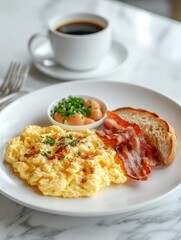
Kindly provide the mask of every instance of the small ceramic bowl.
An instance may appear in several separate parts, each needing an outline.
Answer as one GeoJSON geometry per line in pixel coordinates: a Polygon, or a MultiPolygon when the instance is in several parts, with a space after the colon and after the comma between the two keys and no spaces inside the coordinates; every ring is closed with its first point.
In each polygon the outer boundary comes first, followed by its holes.
{"type": "MultiPolygon", "coordinates": [[[[95,123],[80,125],[70,125],[62,123],[59,122],[54,119],[51,115],[51,113],[55,106],[57,106],[59,102],[61,102],[62,99],[58,99],[51,103],[48,108],[47,113],[49,119],[52,124],[57,125],[66,130],[73,131],[80,131],[84,129],[94,129],[99,127],[104,121],[105,120],[108,109],[108,107],[107,103],[99,98],[87,95],[70,95],[73,97],[77,97],[82,98],[86,101],[87,100],[94,100],[98,102],[101,106],[101,109],[103,114],[102,118],[97,121],[93,122],[95,123]]],[[[67,98],[65,97],[64,97],[65,99],[67,98]]]]}

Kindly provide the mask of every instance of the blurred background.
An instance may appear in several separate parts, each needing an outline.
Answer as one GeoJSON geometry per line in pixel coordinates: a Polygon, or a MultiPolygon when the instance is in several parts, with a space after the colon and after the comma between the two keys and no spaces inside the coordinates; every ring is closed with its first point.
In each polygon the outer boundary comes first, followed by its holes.
{"type": "Polygon", "coordinates": [[[181,0],[119,0],[121,1],[132,5],[152,12],[157,14],[162,15],[166,17],[171,18],[178,21],[181,21],[181,0]]]}

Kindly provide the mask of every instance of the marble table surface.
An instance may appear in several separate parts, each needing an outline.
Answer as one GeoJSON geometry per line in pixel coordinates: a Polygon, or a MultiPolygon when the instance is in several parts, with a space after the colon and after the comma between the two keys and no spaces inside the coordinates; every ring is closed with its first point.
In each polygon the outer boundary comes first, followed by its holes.
{"type": "MultiPolygon", "coordinates": [[[[170,19],[164,18],[130,6],[117,1],[87,0],[58,0],[54,1],[48,0],[33,0],[29,1],[17,0],[12,1],[8,0],[0,0],[0,26],[1,32],[0,37],[1,41],[0,48],[0,79],[6,70],[10,61],[17,61],[26,63],[30,63],[31,61],[27,48],[27,42],[31,35],[37,32],[46,31],[48,19],[58,14],[77,11],[87,11],[101,14],[109,18],[113,29],[113,37],[125,45],[128,50],[128,58],[116,71],[101,77],[97,77],[97,80],[109,80],[129,82],[145,86],[158,91],[181,103],[181,24],[170,19]]],[[[47,240],[69,240],[67,239],[82,240],[96,239],[113,240],[154,240],[160,239],[169,240],[176,240],[181,239],[181,187],[165,198],[151,205],[136,211],[112,216],[96,217],[72,217],[60,216],[39,212],[22,206],[13,202],[0,194],[0,240],[38,240],[42,239],[47,240]]],[[[32,64],[29,77],[26,83],[25,87],[32,91],[49,85],[65,81],[51,78],[39,72],[32,64]]]]}

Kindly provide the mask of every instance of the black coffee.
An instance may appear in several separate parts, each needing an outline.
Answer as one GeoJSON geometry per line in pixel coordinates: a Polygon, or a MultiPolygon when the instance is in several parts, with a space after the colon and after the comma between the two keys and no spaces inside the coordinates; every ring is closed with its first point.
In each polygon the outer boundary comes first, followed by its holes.
{"type": "Polygon", "coordinates": [[[83,35],[92,34],[100,31],[104,29],[105,28],[97,23],[88,21],[84,21],[80,20],[82,21],[75,21],[66,23],[55,28],[55,30],[61,33],[76,35],[83,35]]]}

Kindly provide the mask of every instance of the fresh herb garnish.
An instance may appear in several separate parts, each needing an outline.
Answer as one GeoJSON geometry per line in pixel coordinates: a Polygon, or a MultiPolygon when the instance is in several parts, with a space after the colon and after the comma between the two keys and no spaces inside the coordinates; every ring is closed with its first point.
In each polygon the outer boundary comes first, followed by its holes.
{"type": "Polygon", "coordinates": [[[57,112],[62,116],[64,117],[64,122],[67,118],[67,117],[75,115],[75,113],[79,113],[83,115],[83,116],[87,116],[91,113],[92,107],[90,106],[86,107],[84,106],[84,102],[85,102],[83,98],[69,96],[68,99],[63,98],[54,108],[51,112],[51,116],[54,117],[54,114],[57,112]]]}
{"type": "Polygon", "coordinates": [[[67,137],[72,140],[73,138],[72,134],[69,134],[67,137]]]}
{"type": "Polygon", "coordinates": [[[71,140],[73,141],[69,141],[68,143],[70,146],[74,146],[76,142],[75,140],[71,140]]]}
{"type": "Polygon", "coordinates": [[[49,157],[49,156],[51,153],[51,151],[47,151],[47,152],[40,150],[39,149],[39,153],[43,156],[45,157],[49,157]]]}
{"type": "Polygon", "coordinates": [[[81,155],[81,151],[79,149],[77,152],[78,157],[79,156],[81,155]]]}
{"type": "Polygon", "coordinates": [[[52,144],[50,145],[55,144],[55,140],[51,137],[50,136],[46,136],[45,140],[42,142],[46,144],[52,144]]]}
{"type": "Polygon", "coordinates": [[[79,140],[81,139],[73,139],[73,138],[72,134],[71,134],[67,135],[67,136],[62,138],[61,141],[61,142],[64,146],[65,147],[69,146],[68,145],[73,147],[74,146],[81,141],[79,140]]]}

